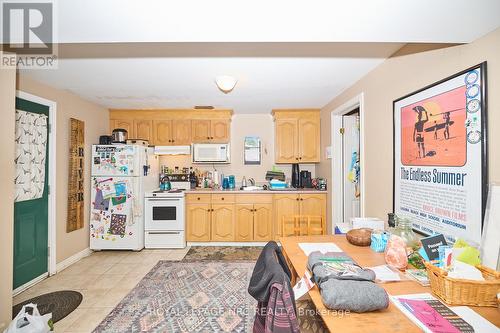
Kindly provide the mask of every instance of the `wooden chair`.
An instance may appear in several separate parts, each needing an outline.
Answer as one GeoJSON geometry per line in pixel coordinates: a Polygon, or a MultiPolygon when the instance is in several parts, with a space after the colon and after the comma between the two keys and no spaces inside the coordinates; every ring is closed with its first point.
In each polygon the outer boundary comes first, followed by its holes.
{"type": "Polygon", "coordinates": [[[283,216],[281,223],[281,233],[283,237],[290,236],[301,236],[322,235],[326,234],[325,222],[322,216],[310,215],[292,215],[288,216],[283,216]],[[293,234],[285,234],[286,227],[288,223],[293,223],[293,234]],[[306,228],[306,232],[303,232],[303,223],[305,223],[306,228]],[[321,225],[318,227],[317,225],[321,225]]]}

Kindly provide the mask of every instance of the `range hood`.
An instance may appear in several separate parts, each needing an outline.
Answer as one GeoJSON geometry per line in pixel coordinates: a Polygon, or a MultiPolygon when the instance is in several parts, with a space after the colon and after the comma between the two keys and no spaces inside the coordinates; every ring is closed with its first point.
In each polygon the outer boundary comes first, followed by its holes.
{"type": "Polygon", "coordinates": [[[154,149],[154,154],[159,155],[190,155],[191,153],[191,146],[187,145],[183,146],[155,146],[154,149]]]}

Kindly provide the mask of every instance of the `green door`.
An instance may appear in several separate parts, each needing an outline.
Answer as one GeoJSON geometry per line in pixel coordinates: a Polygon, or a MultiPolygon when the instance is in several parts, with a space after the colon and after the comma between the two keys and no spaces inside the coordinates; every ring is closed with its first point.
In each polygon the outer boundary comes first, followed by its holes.
{"type": "MultiPolygon", "coordinates": [[[[37,188],[39,192],[43,191],[40,198],[15,202],[14,207],[14,274],[13,285],[14,289],[48,272],[48,159],[49,155],[48,150],[49,145],[48,138],[48,126],[41,128],[46,134],[47,139],[45,147],[45,172],[44,185],[37,188]]],[[[19,177],[26,179],[33,174],[41,175],[40,171],[32,171],[37,167],[41,168],[44,165],[38,160],[38,165],[31,167],[26,167],[22,161],[26,161],[28,156],[31,158],[36,155],[33,150],[27,150],[22,148],[16,148],[16,168],[24,168],[16,173],[16,187],[24,185],[18,185],[20,182],[19,177]]],[[[47,125],[48,123],[49,107],[16,97],[16,109],[32,113],[47,115],[47,125]]],[[[20,147],[17,143],[23,130],[19,129],[16,132],[16,147],[20,147]]],[[[29,130],[23,133],[29,137],[29,130]]],[[[22,193],[24,187],[20,192],[16,192],[16,197],[18,197],[18,193],[22,193]]],[[[16,115],[16,121],[20,121],[18,115],[16,115]]],[[[37,135],[41,127],[37,127],[37,135]]],[[[42,177],[38,177],[39,185],[42,177]]],[[[28,191],[23,193],[29,193],[30,186],[28,186],[28,191]]],[[[39,144],[37,153],[41,148],[39,144]]],[[[32,134],[31,138],[36,139],[32,134]]],[[[24,138],[22,142],[27,142],[24,138]]],[[[35,164],[28,164],[32,166],[35,164]]]]}

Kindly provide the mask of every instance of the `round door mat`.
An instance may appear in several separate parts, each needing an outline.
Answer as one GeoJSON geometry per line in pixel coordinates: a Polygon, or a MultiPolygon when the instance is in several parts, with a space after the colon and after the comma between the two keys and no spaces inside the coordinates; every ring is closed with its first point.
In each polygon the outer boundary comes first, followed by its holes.
{"type": "Polygon", "coordinates": [[[67,316],[79,306],[83,299],[83,295],[75,291],[65,290],[63,291],[58,291],[45,294],[35,297],[13,306],[13,318],[17,315],[24,305],[31,303],[36,304],[41,315],[52,313],[52,321],[55,323],[67,316]]]}

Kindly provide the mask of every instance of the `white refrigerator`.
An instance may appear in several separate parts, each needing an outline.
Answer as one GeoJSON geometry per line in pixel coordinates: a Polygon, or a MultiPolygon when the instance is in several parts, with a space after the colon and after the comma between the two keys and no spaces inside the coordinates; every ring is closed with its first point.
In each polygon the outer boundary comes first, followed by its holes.
{"type": "Polygon", "coordinates": [[[117,249],[140,251],[144,246],[144,191],[150,191],[158,187],[158,159],[151,148],[137,145],[92,145],[92,154],[90,220],[90,248],[94,250],[117,249]]]}

